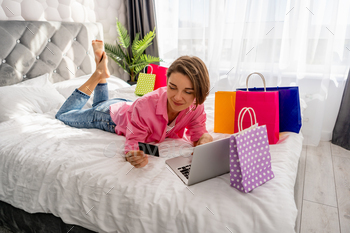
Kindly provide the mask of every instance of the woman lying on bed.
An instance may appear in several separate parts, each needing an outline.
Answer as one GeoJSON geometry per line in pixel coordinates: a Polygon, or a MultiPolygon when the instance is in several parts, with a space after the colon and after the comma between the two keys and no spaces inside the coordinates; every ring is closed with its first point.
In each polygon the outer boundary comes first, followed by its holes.
{"type": "Polygon", "coordinates": [[[134,102],[120,98],[108,99],[107,79],[110,75],[107,66],[107,58],[106,53],[102,51],[103,45],[103,41],[93,41],[93,47],[95,52],[96,70],[92,75],[87,82],[73,92],[56,114],[56,118],[70,126],[80,128],[96,128],[100,129],[121,135],[125,135],[126,139],[125,147],[126,159],[129,162],[136,168],[144,167],[148,162],[148,157],[144,152],[139,150],[138,142],[162,142],[166,137],[173,138],[182,138],[185,130],[187,138],[194,142],[194,146],[204,144],[212,141],[213,139],[206,129],[206,117],[203,104],[209,92],[209,77],[207,69],[203,61],[196,57],[183,56],[174,61],[167,71],[167,86],[158,89],[138,99],[134,102]],[[91,109],[82,109],[88,100],[94,90],[93,104],[91,109]]]}

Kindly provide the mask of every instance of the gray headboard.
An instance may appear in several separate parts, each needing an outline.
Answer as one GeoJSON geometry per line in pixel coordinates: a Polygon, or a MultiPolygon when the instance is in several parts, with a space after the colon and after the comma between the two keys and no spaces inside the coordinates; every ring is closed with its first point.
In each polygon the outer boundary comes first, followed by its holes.
{"type": "Polygon", "coordinates": [[[57,82],[92,73],[95,67],[94,56],[91,44],[92,39],[99,39],[103,40],[103,32],[102,25],[98,23],[81,23],[61,22],[39,21],[0,21],[0,86],[4,86],[14,84],[46,73],[50,73],[52,82],[57,82]]]}

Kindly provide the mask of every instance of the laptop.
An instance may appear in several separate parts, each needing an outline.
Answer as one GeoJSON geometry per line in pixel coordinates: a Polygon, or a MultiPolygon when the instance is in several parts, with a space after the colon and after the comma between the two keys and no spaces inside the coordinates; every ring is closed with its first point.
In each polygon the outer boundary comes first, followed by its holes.
{"type": "Polygon", "coordinates": [[[229,172],[229,149],[230,137],[218,140],[208,143],[194,147],[193,155],[186,157],[181,156],[173,158],[166,160],[166,163],[174,172],[185,184],[189,186],[205,180],[210,179],[215,177],[229,172]]]}

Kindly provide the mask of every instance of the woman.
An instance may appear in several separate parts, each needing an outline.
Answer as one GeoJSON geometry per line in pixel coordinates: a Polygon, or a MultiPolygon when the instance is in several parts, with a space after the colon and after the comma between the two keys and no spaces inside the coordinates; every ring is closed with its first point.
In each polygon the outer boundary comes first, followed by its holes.
{"type": "Polygon", "coordinates": [[[193,142],[195,146],[207,143],[213,141],[213,139],[206,129],[206,116],[203,104],[209,92],[209,77],[207,69],[203,61],[196,57],[183,56],[174,61],[167,71],[167,86],[158,89],[138,99],[134,102],[120,98],[108,99],[107,79],[110,75],[107,66],[107,58],[106,53],[102,50],[104,42],[96,40],[92,42],[95,54],[96,70],[92,75],[87,82],[73,92],[56,114],[56,118],[71,126],[79,128],[96,128],[126,136],[125,150],[126,160],[132,164],[136,168],[144,167],[148,162],[148,156],[138,149],[138,142],[162,142],[166,137],[173,138],[182,138],[186,128],[186,137],[193,142]],[[82,110],[93,91],[95,91],[92,108],[82,110]]]}

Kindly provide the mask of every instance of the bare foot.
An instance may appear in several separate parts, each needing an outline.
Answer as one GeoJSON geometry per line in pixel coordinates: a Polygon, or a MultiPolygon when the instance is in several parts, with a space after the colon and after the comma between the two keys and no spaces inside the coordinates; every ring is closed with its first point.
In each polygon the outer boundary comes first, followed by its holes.
{"type": "Polygon", "coordinates": [[[103,41],[99,40],[93,40],[92,42],[92,46],[94,51],[95,59],[96,66],[100,63],[102,56],[104,45],[103,46],[103,41]]]}
{"type": "Polygon", "coordinates": [[[101,62],[99,62],[96,68],[96,72],[99,73],[101,81],[103,79],[105,79],[110,77],[110,73],[107,66],[108,62],[108,58],[105,52],[102,52],[102,58],[101,62]]]}

